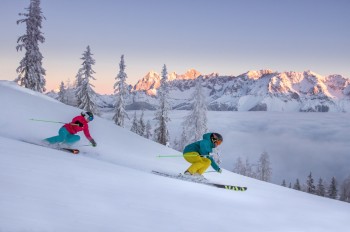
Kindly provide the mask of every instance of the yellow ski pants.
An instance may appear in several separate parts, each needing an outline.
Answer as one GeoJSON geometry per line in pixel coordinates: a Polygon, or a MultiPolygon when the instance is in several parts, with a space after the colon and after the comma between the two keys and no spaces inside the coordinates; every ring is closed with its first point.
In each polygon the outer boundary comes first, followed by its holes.
{"type": "Polygon", "coordinates": [[[198,173],[202,175],[211,164],[211,160],[207,158],[202,157],[196,152],[187,152],[189,153],[185,153],[184,156],[185,160],[192,164],[187,170],[188,171],[192,174],[198,173]]]}

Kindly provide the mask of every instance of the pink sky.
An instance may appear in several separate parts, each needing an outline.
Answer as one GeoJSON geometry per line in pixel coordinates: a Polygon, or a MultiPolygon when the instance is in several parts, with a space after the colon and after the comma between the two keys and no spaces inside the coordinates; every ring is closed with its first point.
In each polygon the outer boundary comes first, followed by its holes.
{"type": "MultiPolygon", "coordinates": [[[[192,67],[204,74],[216,72],[222,75],[238,75],[250,70],[271,69],[275,71],[300,71],[311,70],[322,75],[339,74],[350,78],[349,56],[350,52],[350,1],[338,0],[336,5],[332,0],[287,0],[283,1],[267,0],[220,0],[216,1],[206,0],[180,0],[176,1],[144,0],[117,1],[62,0],[58,1],[42,1],[41,5],[44,16],[42,31],[46,40],[44,44],[40,44],[40,50],[44,56],[43,65],[47,72],[47,90],[55,89],[61,82],[70,79],[72,83],[81,64],[80,58],[89,44],[96,63],[94,67],[96,81],[92,82],[97,92],[109,94],[113,92],[114,79],[119,71],[120,56],[124,54],[129,84],[134,84],[152,70],[160,73],[164,64],[168,66],[168,71],[182,74],[192,67]]],[[[25,33],[25,24],[16,25],[16,21],[29,5],[29,0],[3,0],[0,10],[0,27],[3,31],[0,46],[0,79],[13,80],[16,76],[16,69],[25,52],[16,52],[17,38],[25,33]]]]}

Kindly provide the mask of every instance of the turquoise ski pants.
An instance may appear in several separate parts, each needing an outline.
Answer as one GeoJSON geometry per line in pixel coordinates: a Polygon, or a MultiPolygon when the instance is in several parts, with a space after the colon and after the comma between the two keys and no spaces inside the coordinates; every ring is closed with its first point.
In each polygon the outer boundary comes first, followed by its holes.
{"type": "Polygon", "coordinates": [[[44,139],[47,141],[51,144],[60,143],[72,144],[80,140],[80,136],[79,135],[75,135],[71,134],[67,131],[65,127],[61,127],[59,130],[59,134],[56,136],[55,136],[48,138],[44,139]]]}

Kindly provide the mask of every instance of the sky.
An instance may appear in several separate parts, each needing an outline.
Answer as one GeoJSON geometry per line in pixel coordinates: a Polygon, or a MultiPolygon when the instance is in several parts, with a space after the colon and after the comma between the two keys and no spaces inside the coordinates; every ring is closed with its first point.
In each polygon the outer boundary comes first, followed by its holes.
{"type": "Polygon", "coordinates": [[[222,173],[210,172],[203,174],[210,182],[248,187],[247,191],[239,192],[173,179],[152,174],[152,170],[176,174],[190,166],[182,157],[165,159],[155,157],[161,154],[181,155],[181,153],[137,135],[127,129],[116,126],[112,121],[97,117],[89,125],[90,132],[97,143],[97,147],[85,146],[88,142],[81,132],[82,139],[75,145],[82,151],[76,155],[28,143],[23,141],[39,143],[42,138],[56,134],[60,124],[29,121],[28,118],[43,118],[67,121],[80,112],[77,108],[65,105],[43,94],[19,87],[12,82],[0,81],[0,108],[9,109],[0,114],[1,129],[0,134],[0,231],[25,231],[29,232],[46,231],[72,231],[76,232],[97,231],[110,232],[114,231],[145,232],[157,232],[161,231],[174,232],[182,231],[187,232],[199,231],[208,232],[216,231],[227,232],[234,230],[249,232],[263,231],[276,232],[286,232],[305,231],[310,232],[349,231],[350,204],[343,202],[313,195],[238,175],[224,168],[222,173]]]}
{"type": "MultiPolygon", "coordinates": [[[[278,72],[311,70],[322,75],[339,74],[350,78],[349,56],[350,52],[350,2],[346,0],[279,0],[190,0],[165,1],[161,0],[132,0],[128,1],[112,0],[99,1],[95,0],[42,0],[41,7],[46,20],[41,24],[45,39],[45,43],[39,45],[43,58],[43,66],[46,70],[47,90],[56,89],[63,80],[73,82],[82,62],[80,59],[88,44],[96,61],[94,68],[96,81],[91,81],[98,93],[111,94],[119,68],[120,57],[124,54],[128,84],[134,84],[152,70],[160,73],[164,63],[169,71],[182,74],[193,67],[203,74],[218,73],[222,75],[238,75],[250,70],[271,69],[278,72]]],[[[29,0],[2,0],[0,11],[0,28],[1,32],[0,45],[0,75],[8,81],[17,78],[16,69],[25,52],[16,52],[17,38],[25,33],[25,24],[15,24],[22,17],[17,14],[26,12],[25,8],[29,6],[29,0]]]]}

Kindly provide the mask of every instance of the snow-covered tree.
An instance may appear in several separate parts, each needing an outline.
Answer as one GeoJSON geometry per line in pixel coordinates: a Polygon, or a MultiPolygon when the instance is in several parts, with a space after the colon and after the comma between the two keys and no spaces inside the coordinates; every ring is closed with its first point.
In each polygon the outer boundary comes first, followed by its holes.
{"type": "Polygon", "coordinates": [[[269,156],[267,152],[263,152],[260,157],[257,164],[257,172],[256,170],[257,179],[268,182],[270,181],[272,173],[272,169],[270,166],[270,161],[269,156]]]}
{"type": "Polygon", "coordinates": [[[138,133],[139,129],[139,127],[137,119],[136,111],[135,110],[134,115],[132,125],[130,130],[135,133],[138,133]]]}
{"type": "Polygon", "coordinates": [[[321,178],[320,177],[317,185],[316,188],[316,194],[320,196],[323,196],[324,198],[325,194],[325,188],[323,183],[323,179],[321,178]]]}
{"type": "Polygon", "coordinates": [[[342,201],[349,202],[350,204],[350,176],[344,180],[341,186],[340,191],[340,200],[342,201]]]}
{"type": "Polygon", "coordinates": [[[199,76],[196,80],[197,84],[196,82],[195,90],[191,98],[192,99],[193,99],[192,109],[189,114],[185,119],[183,126],[187,131],[187,135],[189,135],[189,142],[193,142],[196,141],[201,140],[203,135],[207,132],[207,108],[204,94],[202,88],[203,77],[199,76]]]}
{"type": "Polygon", "coordinates": [[[144,136],[146,132],[146,126],[143,119],[144,115],[144,111],[142,111],[140,118],[141,119],[137,119],[137,115],[135,110],[134,115],[131,130],[133,132],[141,136],[144,136]]]}
{"type": "Polygon", "coordinates": [[[66,81],[65,87],[64,102],[65,104],[73,106],[77,106],[77,100],[75,96],[75,91],[76,87],[75,83],[74,86],[71,82],[70,78],[69,77],[66,81]]]}
{"type": "Polygon", "coordinates": [[[119,65],[120,70],[118,74],[115,79],[116,79],[116,83],[114,85],[114,92],[116,96],[115,110],[115,114],[113,118],[115,124],[119,126],[124,127],[124,124],[125,118],[129,118],[125,109],[125,99],[127,95],[127,86],[126,81],[127,75],[125,71],[126,66],[124,60],[124,55],[122,55],[121,58],[119,65]]]}
{"type": "Polygon", "coordinates": [[[306,192],[311,194],[315,194],[316,192],[316,188],[314,184],[314,180],[312,176],[312,175],[311,171],[307,179],[306,186],[306,192]]]}
{"type": "Polygon", "coordinates": [[[146,127],[143,117],[144,119],[144,112],[143,109],[138,123],[139,127],[138,134],[142,136],[144,136],[144,135],[146,131],[146,127]]]}
{"type": "Polygon", "coordinates": [[[150,121],[148,120],[146,124],[146,126],[144,136],[145,138],[150,139],[152,138],[152,134],[151,130],[152,132],[152,127],[150,121]]]}
{"type": "Polygon", "coordinates": [[[182,132],[181,136],[178,142],[178,145],[177,150],[182,152],[187,144],[189,144],[189,138],[188,140],[187,129],[186,131],[183,125],[182,132]]]}
{"type": "Polygon", "coordinates": [[[87,50],[83,53],[83,57],[81,59],[83,60],[82,67],[83,68],[80,68],[76,77],[77,79],[76,83],[77,83],[76,91],[75,92],[78,103],[78,107],[84,110],[92,112],[96,114],[98,114],[98,110],[96,104],[95,106],[94,100],[96,96],[96,94],[92,88],[93,87],[94,87],[90,82],[90,78],[93,80],[97,80],[92,75],[96,72],[92,69],[92,65],[96,64],[95,63],[95,61],[92,57],[93,54],[91,53],[90,48],[91,47],[87,46],[87,50]]]}
{"type": "Polygon", "coordinates": [[[336,199],[338,195],[337,182],[335,178],[336,177],[332,177],[330,185],[327,192],[327,197],[334,199],[336,199]]]}
{"type": "Polygon", "coordinates": [[[158,93],[159,101],[160,103],[157,111],[155,115],[155,119],[157,124],[154,133],[156,143],[157,142],[164,145],[168,145],[170,140],[169,137],[168,125],[167,125],[170,120],[169,115],[168,117],[169,112],[171,109],[170,105],[168,101],[169,97],[169,88],[167,78],[168,80],[168,75],[166,65],[164,65],[162,71],[162,77],[159,89],[158,88],[158,93]]]}
{"type": "Polygon", "coordinates": [[[80,72],[81,69],[79,69],[79,70],[75,78],[76,78],[75,81],[75,88],[74,92],[76,100],[76,106],[78,106],[82,104],[82,102],[80,98],[79,96],[78,98],[77,91],[78,87],[81,86],[82,86],[82,74],[80,72]]]}
{"type": "Polygon", "coordinates": [[[66,91],[65,86],[63,81],[62,81],[59,88],[58,96],[58,100],[61,102],[66,104],[66,91]]]}
{"type": "Polygon", "coordinates": [[[177,137],[176,137],[173,142],[172,147],[174,150],[180,151],[182,150],[178,147],[180,147],[180,143],[177,137]]]}
{"type": "Polygon", "coordinates": [[[245,163],[245,174],[247,177],[256,178],[257,175],[256,174],[253,170],[253,166],[250,162],[248,157],[247,156],[245,163]]]}
{"type": "Polygon", "coordinates": [[[72,88],[71,83],[71,82],[70,78],[67,78],[66,83],[66,87],[67,89],[72,88]]]}
{"type": "Polygon", "coordinates": [[[253,178],[256,178],[257,176],[255,172],[253,170],[253,166],[250,162],[248,156],[245,161],[246,162],[243,162],[241,157],[238,157],[235,162],[233,170],[233,172],[238,174],[253,178]]]}
{"type": "Polygon", "coordinates": [[[17,41],[18,45],[17,45],[16,49],[22,51],[23,47],[25,50],[25,54],[24,58],[20,62],[20,66],[16,69],[18,76],[15,80],[18,84],[27,88],[41,93],[46,91],[45,86],[46,82],[45,77],[45,70],[42,66],[42,61],[43,57],[39,49],[39,42],[44,43],[45,39],[42,32],[40,30],[42,26],[42,20],[45,18],[42,13],[40,5],[40,0],[31,0],[30,3],[29,8],[25,8],[28,10],[28,13],[22,13],[18,15],[25,17],[17,21],[17,24],[22,23],[26,23],[26,34],[19,37],[17,41]]]}
{"type": "Polygon", "coordinates": [[[235,162],[234,164],[233,171],[233,172],[241,175],[245,175],[246,174],[245,170],[245,166],[241,158],[242,157],[238,157],[235,162]]]}
{"type": "Polygon", "coordinates": [[[285,179],[283,179],[281,186],[286,187],[287,187],[285,179]]]}
{"type": "Polygon", "coordinates": [[[293,187],[293,189],[298,190],[300,191],[301,189],[301,187],[299,179],[297,177],[296,182],[293,187]]]}

